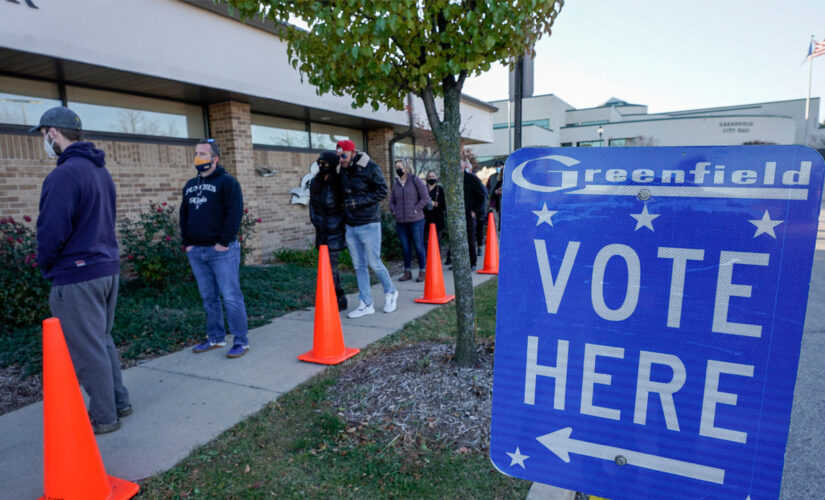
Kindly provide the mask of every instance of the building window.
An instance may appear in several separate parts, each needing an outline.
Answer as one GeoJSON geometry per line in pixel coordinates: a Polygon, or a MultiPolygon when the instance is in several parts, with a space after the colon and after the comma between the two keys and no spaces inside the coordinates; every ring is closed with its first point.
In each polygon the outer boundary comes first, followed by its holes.
{"type": "Polygon", "coordinates": [[[338,141],[348,139],[354,142],[356,148],[360,151],[364,151],[363,138],[363,134],[361,130],[339,126],[312,122],[310,125],[311,145],[312,149],[318,149],[335,150],[338,141]]]}
{"type": "Polygon", "coordinates": [[[37,125],[42,114],[48,109],[61,105],[58,89],[55,84],[39,81],[4,77],[0,77],[0,123],[32,126],[37,125]]]}
{"type": "Polygon", "coordinates": [[[68,106],[80,116],[84,130],[128,134],[158,136],[178,138],[201,138],[205,136],[202,107],[179,102],[76,87],[66,87],[68,106]]]}
{"type": "Polygon", "coordinates": [[[251,128],[252,144],[275,146],[279,146],[299,148],[310,148],[309,135],[306,129],[306,122],[299,120],[294,120],[285,118],[256,114],[251,114],[251,120],[252,124],[251,128]]]}
{"type": "Polygon", "coordinates": [[[623,147],[631,145],[633,141],[633,139],[623,138],[620,138],[616,139],[610,139],[609,142],[609,146],[612,146],[623,147]]]}
{"type": "Polygon", "coordinates": [[[592,141],[581,141],[577,142],[577,146],[580,147],[600,147],[603,145],[603,141],[599,140],[594,140],[592,141]]]}
{"type": "Polygon", "coordinates": [[[573,143],[571,142],[564,142],[559,146],[564,147],[572,147],[573,145],[573,143]]]}

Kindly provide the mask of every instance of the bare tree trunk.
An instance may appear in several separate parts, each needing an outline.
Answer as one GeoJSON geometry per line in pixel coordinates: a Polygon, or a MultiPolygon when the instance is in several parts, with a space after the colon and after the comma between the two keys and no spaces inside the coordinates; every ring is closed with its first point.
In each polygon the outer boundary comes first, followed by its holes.
{"type": "Polygon", "coordinates": [[[463,190],[463,174],[460,164],[461,147],[460,142],[460,98],[463,75],[457,83],[450,78],[442,82],[444,89],[444,120],[439,119],[431,87],[427,87],[422,96],[430,125],[439,146],[441,160],[440,169],[440,178],[445,189],[447,224],[449,236],[457,305],[457,329],[455,359],[459,366],[472,366],[476,361],[475,320],[474,293],[469,258],[463,190]]]}

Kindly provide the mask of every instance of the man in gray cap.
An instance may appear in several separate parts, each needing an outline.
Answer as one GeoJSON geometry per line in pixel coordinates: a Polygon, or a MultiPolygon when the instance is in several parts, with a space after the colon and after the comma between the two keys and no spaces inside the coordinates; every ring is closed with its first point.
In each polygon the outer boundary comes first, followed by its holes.
{"type": "Polygon", "coordinates": [[[127,390],[122,383],[119,357],[111,335],[119,283],[119,255],[115,231],[116,199],[115,185],[105,165],[105,153],[88,142],[82,142],[82,128],[80,118],[66,107],[55,107],[46,111],[32,131],[40,131],[44,139],[44,150],[49,157],[57,159],[57,166],[49,173],[42,185],[37,226],[37,261],[45,278],[51,281],[52,286],[49,301],[52,315],[59,319],[77,376],[90,398],[89,413],[94,432],[100,434],[120,429],[120,418],[129,415],[132,411],[127,390]]]}

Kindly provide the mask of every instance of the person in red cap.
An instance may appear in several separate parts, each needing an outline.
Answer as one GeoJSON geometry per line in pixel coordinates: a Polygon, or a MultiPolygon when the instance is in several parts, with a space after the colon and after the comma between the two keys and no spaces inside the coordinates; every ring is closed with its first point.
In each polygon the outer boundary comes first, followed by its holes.
{"type": "Polygon", "coordinates": [[[343,193],[344,215],[346,230],[346,242],[354,264],[359,292],[359,306],[348,313],[349,319],[375,313],[369,276],[369,267],[373,270],[381,283],[385,294],[384,312],[389,313],[395,311],[398,294],[380,257],[381,246],[380,203],[388,194],[388,189],[380,167],[365,153],[357,151],[352,140],[342,140],[337,143],[337,154],[339,158],[341,185],[343,193]]]}

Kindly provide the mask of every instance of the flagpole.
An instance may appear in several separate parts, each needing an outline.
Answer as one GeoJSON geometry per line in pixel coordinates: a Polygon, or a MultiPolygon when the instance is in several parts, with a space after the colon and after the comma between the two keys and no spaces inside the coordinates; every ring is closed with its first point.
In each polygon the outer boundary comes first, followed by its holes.
{"type": "MultiPolygon", "coordinates": [[[[811,38],[808,58],[809,66],[809,81],[807,97],[806,101],[805,114],[805,118],[806,122],[809,118],[810,98],[811,93],[812,71],[812,49],[814,41],[814,37],[812,34],[811,38]]],[[[807,124],[806,126],[806,136],[807,134],[807,124]]]]}
{"type": "Polygon", "coordinates": [[[809,67],[809,79],[808,90],[805,107],[805,128],[804,135],[802,139],[802,144],[804,145],[808,144],[809,139],[808,137],[809,125],[810,97],[811,93],[812,71],[812,65],[814,41],[814,35],[812,35],[810,40],[808,57],[809,67]]]}

